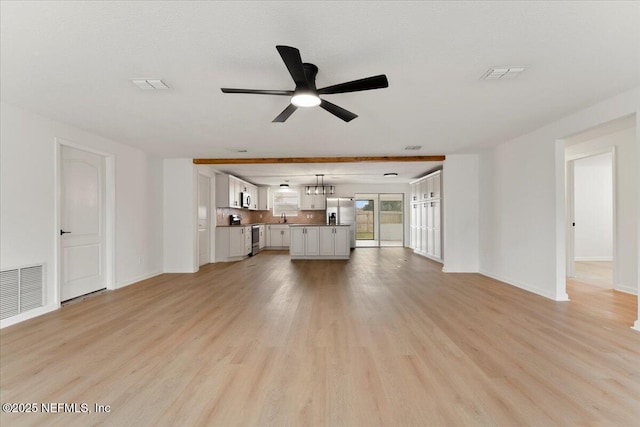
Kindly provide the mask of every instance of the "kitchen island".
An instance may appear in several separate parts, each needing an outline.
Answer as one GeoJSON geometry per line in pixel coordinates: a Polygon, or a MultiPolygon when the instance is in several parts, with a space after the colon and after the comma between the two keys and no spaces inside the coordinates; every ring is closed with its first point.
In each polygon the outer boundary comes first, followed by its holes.
{"type": "Polygon", "coordinates": [[[290,255],[291,259],[316,259],[320,260],[341,259],[349,259],[350,255],[351,230],[349,225],[314,225],[290,224],[290,255]]]}

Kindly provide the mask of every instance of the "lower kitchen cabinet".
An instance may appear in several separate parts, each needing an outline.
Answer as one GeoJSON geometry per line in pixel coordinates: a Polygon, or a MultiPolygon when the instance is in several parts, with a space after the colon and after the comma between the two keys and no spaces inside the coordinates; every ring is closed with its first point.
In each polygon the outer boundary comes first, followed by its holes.
{"type": "Polygon", "coordinates": [[[259,225],[259,249],[263,249],[266,245],[266,226],[264,225],[259,225]]]}
{"type": "Polygon", "coordinates": [[[350,256],[350,247],[351,239],[349,226],[295,226],[291,228],[291,247],[290,251],[291,259],[348,259],[350,256]]]}
{"type": "Polygon", "coordinates": [[[315,256],[319,255],[319,227],[301,227],[295,226],[291,228],[291,232],[290,253],[292,257],[296,257],[315,256]]]}
{"type": "Polygon", "coordinates": [[[280,224],[269,224],[266,231],[267,237],[267,242],[266,244],[267,248],[280,249],[284,249],[289,248],[290,244],[290,231],[288,225],[280,224]]]}
{"type": "Polygon", "coordinates": [[[236,260],[251,254],[251,226],[225,226],[225,227],[216,227],[216,262],[236,260]]]}
{"type": "Polygon", "coordinates": [[[349,257],[350,253],[350,229],[348,226],[342,227],[332,226],[334,227],[321,227],[320,232],[320,255],[325,256],[349,257]]]}

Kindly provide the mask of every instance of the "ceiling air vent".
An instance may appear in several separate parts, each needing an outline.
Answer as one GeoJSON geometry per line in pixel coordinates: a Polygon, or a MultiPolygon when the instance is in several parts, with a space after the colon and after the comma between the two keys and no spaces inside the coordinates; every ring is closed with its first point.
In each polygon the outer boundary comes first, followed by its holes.
{"type": "Polygon", "coordinates": [[[160,79],[130,79],[130,81],[140,89],[143,90],[166,90],[170,87],[160,79]]]}
{"type": "Polygon", "coordinates": [[[491,68],[481,76],[480,80],[490,80],[509,79],[513,79],[520,75],[526,68],[519,66],[505,66],[503,67],[495,67],[491,68]]]}

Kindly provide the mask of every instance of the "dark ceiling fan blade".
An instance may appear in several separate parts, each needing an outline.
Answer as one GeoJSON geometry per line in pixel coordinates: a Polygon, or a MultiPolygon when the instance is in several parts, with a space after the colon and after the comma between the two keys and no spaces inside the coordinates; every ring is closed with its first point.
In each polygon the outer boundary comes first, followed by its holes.
{"type": "Polygon", "coordinates": [[[297,108],[294,104],[289,104],[289,106],[282,111],[272,122],[285,122],[293,113],[297,108]]]}
{"type": "Polygon", "coordinates": [[[349,122],[359,116],[336,105],[325,100],[321,100],[320,106],[327,111],[345,121],[345,122],[349,122]]]}
{"type": "Polygon", "coordinates": [[[235,93],[254,94],[277,95],[292,96],[295,91],[289,90],[265,90],[243,89],[225,88],[221,88],[223,93],[235,93]]]}
{"type": "Polygon", "coordinates": [[[293,47],[278,45],[276,47],[286,66],[297,87],[302,88],[307,88],[308,84],[306,79],[303,65],[299,50],[293,47]]]}
{"type": "Polygon", "coordinates": [[[351,92],[368,90],[388,87],[388,81],[386,75],[378,75],[374,76],[326,87],[318,90],[318,94],[333,94],[351,92]]]}

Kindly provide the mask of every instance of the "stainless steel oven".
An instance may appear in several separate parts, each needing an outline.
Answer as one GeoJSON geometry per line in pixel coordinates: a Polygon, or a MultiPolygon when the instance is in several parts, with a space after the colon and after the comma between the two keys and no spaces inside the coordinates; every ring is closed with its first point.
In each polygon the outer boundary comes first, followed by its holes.
{"type": "Polygon", "coordinates": [[[252,225],[252,248],[251,255],[256,255],[260,250],[259,240],[260,236],[260,226],[258,225],[252,225]]]}

